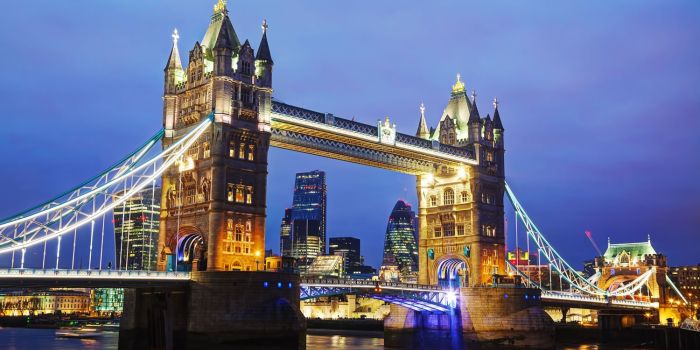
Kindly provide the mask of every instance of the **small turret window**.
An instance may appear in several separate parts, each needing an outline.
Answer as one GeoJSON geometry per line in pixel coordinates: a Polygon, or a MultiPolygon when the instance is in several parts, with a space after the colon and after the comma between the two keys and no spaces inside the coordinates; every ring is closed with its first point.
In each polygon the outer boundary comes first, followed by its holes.
{"type": "Polygon", "coordinates": [[[460,199],[462,203],[467,203],[469,200],[469,195],[467,191],[462,191],[461,194],[460,199]]]}
{"type": "Polygon", "coordinates": [[[437,197],[433,195],[433,196],[430,197],[430,206],[437,206],[437,197]]]}

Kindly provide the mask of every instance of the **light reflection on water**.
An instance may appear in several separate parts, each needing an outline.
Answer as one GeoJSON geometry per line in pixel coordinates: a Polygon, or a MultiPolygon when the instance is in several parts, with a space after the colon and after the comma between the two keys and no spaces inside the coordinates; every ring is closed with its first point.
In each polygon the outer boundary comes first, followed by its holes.
{"type": "MultiPolygon", "coordinates": [[[[118,332],[104,332],[99,339],[75,339],[55,338],[55,329],[4,328],[0,328],[0,349],[7,350],[41,350],[45,349],[66,350],[82,349],[93,350],[117,350],[118,342],[118,332]]],[[[375,333],[373,336],[342,335],[323,334],[319,335],[307,335],[307,350],[327,350],[332,349],[355,350],[367,350],[384,349],[384,340],[375,333]]],[[[570,344],[556,346],[560,350],[595,350],[602,349],[595,345],[570,344]]],[[[424,350],[438,350],[433,348],[424,350]]]]}

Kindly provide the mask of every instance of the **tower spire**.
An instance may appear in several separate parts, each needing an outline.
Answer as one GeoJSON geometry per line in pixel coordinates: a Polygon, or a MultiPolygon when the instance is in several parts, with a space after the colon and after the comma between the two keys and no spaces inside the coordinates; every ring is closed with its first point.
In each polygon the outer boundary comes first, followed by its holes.
{"type": "Polygon", "coordinates": [[[267,33],[268,25],[267,21],[264,19],[261,26],[262,30],[262,38],[255,58],[257,62],[258,61],[265,61],[273,65],[273,63],[266,34],[267,33]]]}
{"type": "Polygon", "coordinates": [[[430,137],[430,133],[428,129],[424,114],[425,112],[425,107],[423,102],[421,102],[420,109],[420,117],[418,129],[416,133],[416,136],[421,138],[423,139],[427,139],[430,137]]]}
{"type": "Polygon", "coordinates": [[[470,114],[469,122],[480,122],[480,117],[479,112],[477,106],[476,99],[477,95],[476,91],[472,90],[471,97],[472,104],[471,102],[472,111],[471,109],[470,114]]]}
{"type": "Polygon", "coordinates": [[[494,126],[494,128],[497,129],[503,130],[504,128],[503,127],[498,108],[499,102],[497,98],[493,98],[494,114],[493,120],[494,126]]]}
{"type": "Polygon", "coordinates": [[[175,28],[172,34],[173,44],[165,69],[165,70],[174,69],[182,69],[181,59],[180,58],[178,47],[179,34],[177,29],[175,28]]]}

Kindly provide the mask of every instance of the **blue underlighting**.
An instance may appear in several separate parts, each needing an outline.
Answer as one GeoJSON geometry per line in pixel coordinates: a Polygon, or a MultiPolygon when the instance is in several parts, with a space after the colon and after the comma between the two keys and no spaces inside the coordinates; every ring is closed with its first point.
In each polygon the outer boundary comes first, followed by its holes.
{"type": "Polygon", "coordinates": [[[526,301],[528,299],[528,295],[526,293],[525,297],[526,301]]]}
{"type": "Polygon", "coordinates": [[[290,288],[292,288],[292,284],[290,281],[288,284],[288,288],[292,289],[290,288]]]}
{"type": "Polygon", "coordinates": [[[507,299],[508,298],[508,294],[504,294],[504,298],[507,299]]]}
{"type": "Polygon", "coordinates": [[[268,283],[266,280],[263,284],[263,285],[266,289],[268,287],[268,283]]]}
{"type": "Polygon", "coordinates": [[[282,282],[278,282],[277,285],[278,288],[282,288],[282,282]]]}

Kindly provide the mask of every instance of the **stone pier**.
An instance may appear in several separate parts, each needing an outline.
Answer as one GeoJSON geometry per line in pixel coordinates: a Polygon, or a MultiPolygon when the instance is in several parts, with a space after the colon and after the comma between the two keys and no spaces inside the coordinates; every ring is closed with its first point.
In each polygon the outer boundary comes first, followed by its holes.
{"type": "Polygon", "coordinates": [[[554,347],[555,336],[554,323],[549,315],[543,311],[540,301],[540,291],[536,289],[505,287],[471,287],[460,289],[461,298],[459,308],[450,313],[430,313],[413,311],[397,305],[391,305],[390,313],[384,322],[386,346],[403,348],[468,349],[475,343],[487,344],[499,347],[509,347],[543,349],[550,349],[554,347]]]}
{"type": "Polygon", "coordinates": [[[259,272],[194,272],[189,286],[181,289],[133,289],[125,292],[124,309],[120,331],[119,349],[230,349],[236,346],[254,345],[261,346],[283,344],[289,348],[304,348],[306,323],[299,309],[299,276],[289,274],[259,272]]]}

